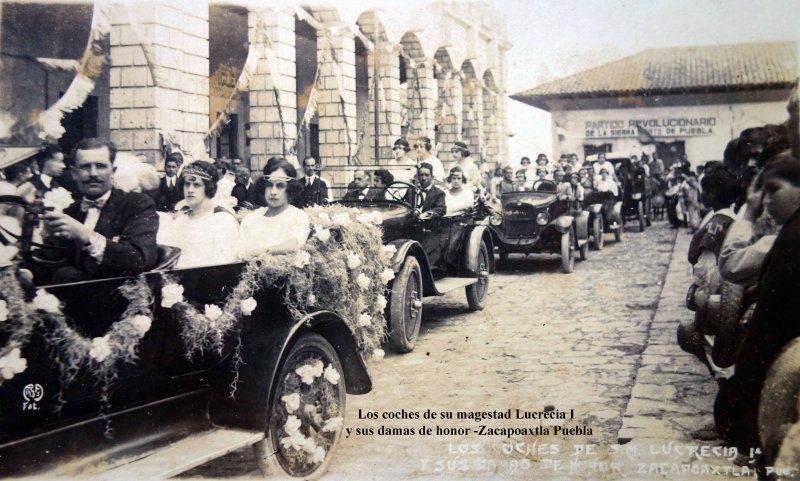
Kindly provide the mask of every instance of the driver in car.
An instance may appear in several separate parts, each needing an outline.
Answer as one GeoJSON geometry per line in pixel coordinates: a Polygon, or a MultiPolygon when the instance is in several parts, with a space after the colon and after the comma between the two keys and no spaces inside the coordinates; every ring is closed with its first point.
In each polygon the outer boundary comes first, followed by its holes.
{"type": "Polygon", "coordinates": [[[75,148],[73,174],[82,197],[62,211],[52,211],[44,214],[43,218],[48,236],[46,242],[66,250],[67,265],[58,268],[52,276],[51,283],[74,282],[98,278],[137,274],[154,268],[157,261],[157,249],[156,238],[159,222],[154,201],[148,195],[134,192],[125,192],[112,187],[113,162],[116,154],[116,148],[112,142],[97,138],[89,138],[81,141],[75,148]]]}
{"type": "Polygon", "coordinates": [[[445,216],[447,210],[445,192],[433,185],[433,167],[430,163],[422,162],[417,171],[417,178],[420,188],[419,195],[414,200],[414,191],[410,189],[406,196],[406,202],[415,206],[421,212],[419,218],[422,220],[445,216]]]}

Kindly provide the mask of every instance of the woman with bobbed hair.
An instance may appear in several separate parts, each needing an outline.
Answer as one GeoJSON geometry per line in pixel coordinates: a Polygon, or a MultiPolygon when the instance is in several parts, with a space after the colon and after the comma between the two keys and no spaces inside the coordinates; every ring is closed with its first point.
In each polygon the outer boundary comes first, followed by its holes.
{"type": "Polygon", "coordinates": [[[236,261],[240,255],[239,227],[236,218],[228,211],[218,206],[213,199],[217,192],[218,170],[211,164],[204,161],[196,161],[184,167],[177,186],[184,191],[184,206],[170,222],[167,216],[162,216],[158,236],[158,243],[181,248],[181,254],[177,264],[177,268],[186,268],[231,263],[236,261]]]}
{"type": "Polygon", "coordinates": [[[241,240],[245,258],[251,258],[266,253],[284,253],[298,250],[306,241],[310,233],[310,218],[300,209],[291,204],[302,192],[302,184],[296,179],[297,175],[295,168],[285,159],[279,159],[266,167],[264,171],[264,197],[268,206],[257,209],[244,217],[240,228],[241,240]]]}
{"type": "Polygon", "coordinates": [[[462,167],[455,166],[450,169],[448,179],[448,187],[445,193],[445,198],[447,209],[446,216],[452,216],[463,212],[473,207],[475,203],[475,195],[472,185],[468,185],[462,167]]]}

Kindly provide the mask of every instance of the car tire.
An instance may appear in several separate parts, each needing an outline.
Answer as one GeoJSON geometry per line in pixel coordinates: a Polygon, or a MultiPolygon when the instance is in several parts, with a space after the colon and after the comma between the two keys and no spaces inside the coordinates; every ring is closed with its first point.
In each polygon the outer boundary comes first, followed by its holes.
{"type": "Polygon", "coordinates": [[[645,228],[645,223],[644,206],[642,201],[640,200],[637,205],[637,213],[639,224],[639,230],[640,232],[644,232],[645,228]]]}
{"type": "Polygon", "coordinates": [[[562,271],[565,273],[572,273],[574,269],[575,257],[575,251],[574,246],[575,238],[574,229],[569,228],[568,232],[563,233],[561,237],[561,257],[562,271]]]}
{"type": "Polygon", "coordinates": [[[484,309],[485,305],[485,300],[489,287],[489,274],[490,262],[487,245],[482,240],[478,252],[478,258],[476,264],[478,272],[478,279],[476,283],[465,287],[468,304],[471,310],[475,311],[484,309]]]}
{"type": "Polygon", "coordinates": [[[499,262],[505,269],[507,266],[509,255],[509,253],[505,251],[500,251],[499,254],[499,262]]]}
{"type": "Polygon", "coordinates": [[[616,242],[620,242],[622,238],[622,233],[623,227],[624,226],[620,225],[615,229],[614,230],[614,234],[615,240],[616,242]]]}
{"type": "MultiPolygon", "coordinates": [[[[325,458],[319,463],[300,461],[290,455],[295,451],[292,447],[284,448],[279,440],[287,435],[284,428],[288,414],[282,398],[288,391],[301,393],[300,409],[293,413],[306,425],[316,421],[315,416],[303,409],[308,405],[321,407],[323,402],[328,404],[324,413],[314,413],[332,418],[339,416],[344,417],[346,397],[346,383],[343,369],[335,350],[325,338],[315,333],[305,333],[300,336],[291,348],[280,370],[280,374],[276,379],[276,384],[269,411],[266,439],[253,446],[259,467],[265,474],[285,473],[293,478],[318,479],[325,473],[340,438],[343,426],[325,436],[331,442],[326,450],[325,458]],[[305,390],[307,386],[293,377],[298,377],[295,369],[315,359],[320,360],[326,368],[331,365],[340,375],[337,383],[333,384],[325,379],[318,378],[314,383],[314,387],[321,383],[321,387],[315,391],[305,390]],[[291,387],[300,384],[303,389],[291,387]],[[305,399],[313,394],[314,398],[305,399]]],[[[310,460],[310,456],[303,456],[303,460],[310,460]]]]}
{"type": "Polygon", "coordinates": [[[604,241],[604,226],[602,217],[602,213],[597,213],[593,222],[594,243],[594,248],[599,251],[603,249],[604,241]]]}
{"type": "Polygon", "coordinates": [[[399,273],[393,281],[388,310],[389,328],[389,336],[394,350],[399,353],[406,353],[413,350],[419,333],[422,313],[422,293],[423,289],[421,269],[416,258],[407,256],[399,273]]]}
{"type": "Polygon", "coordinates": [[[652,206],[649,196],[646,201],[644,210],[645,214],[645,223],[646,227],[651,227],[652,223],[652,206]]]}

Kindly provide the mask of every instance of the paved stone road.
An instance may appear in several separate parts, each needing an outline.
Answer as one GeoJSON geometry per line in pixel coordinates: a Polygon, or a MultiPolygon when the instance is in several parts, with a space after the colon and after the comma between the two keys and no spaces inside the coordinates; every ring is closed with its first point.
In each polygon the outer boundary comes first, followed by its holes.
{"type": "MultiPolygon", "coordinates": [[[[510,257],[509,269],[493,276],[487,309],[477,313],[468,312],[463,291],[425,302],[424,320],[416,350],[406,355],[388,354],[384,361],[372,364],[373,392],[362,396],[349,396],[345,426],[354,432],[340,443],[325,479],[552,479],[674,479],[692,474],[691,456],[686,455],[687,432],[707,422],[714,385],[695,362],[674,345],[675,322],[689,313],[681,306],[690,275],[685,256],[688,234],[669,229],[660,222],[644,233],[627,232],[622,243],[607,242],[603,252],[590,251],[589,260],[577,263],[574,274],[561,274],[557,256],[510,257]],[[484,421],[457,419],[457,412],[498,411],[515,414],[516,410],[535,412],[546,410],[563,413],[566,419],[492,419],[484,421]],[[453,419],[370,420],[358,418],[367,412],[427,412],[456,412],[453,419]],[[479,435],[480,425],[490,428],[534,428],[540,432],[510,435],[479,435]],[[415,435],[379,435],[379,427],[415,429],[415,435]],[[436,426],[465,431],[437,435],[436,426]],[[355,435],[356,428],[372,428],[374,435],[355,435]],[[422,425],[434,429],[431,435],[419,435],[422,425]],[[688,469],[678,477],[669,469],[688,469]]],[[[187,474],[194,476],[254,477],[251,452],[243,450],[187,474]]],[[[716,466],[729,465],[728,461],[716,459],[716,466]]]]}

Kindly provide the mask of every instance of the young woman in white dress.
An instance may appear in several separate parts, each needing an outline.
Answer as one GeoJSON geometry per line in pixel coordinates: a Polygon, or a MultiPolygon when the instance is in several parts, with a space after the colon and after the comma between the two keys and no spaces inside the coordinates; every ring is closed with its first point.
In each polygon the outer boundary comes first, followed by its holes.
{"type": "Polygon", "coordinates": [[[212,164],[202,161],[196,161],[184,167],[178,186],[183,189],[186,207],[180,211],[173,220],[161,225],[158,237],[158,243],[181,248],[181,254],[176,267],[185,268],[224,264],[236,262],[241,254],[238,222],[232,213],[219,207],[213,199],[216,193],[219,176],[217,170],[212,164]]]}
{"type": "Polygon", "coordinates": [[[270,161],[265,169],[264,184],[267,207],[255,210],[243,218],[240,228],[241,238],[245,260],[268,252],[276,254],[296,251],[304,245],[310,233],[310,219],[306,213],[290,204],[291,200],[302,192],[302,184],[296,179],[297,175],[295,168],[285,159],[270,161]]]}
{"type": "Polygon", "coordinates": [[[463,171],[458,165],[449,170],[448,184],[448,188],[445,192],[445,198],[447,209],[447,216],[456,215],[473,207],[475,202],[475,198],[474,191],[471,184],[467,184],[467,180],[463,175],[463,171]]]}

